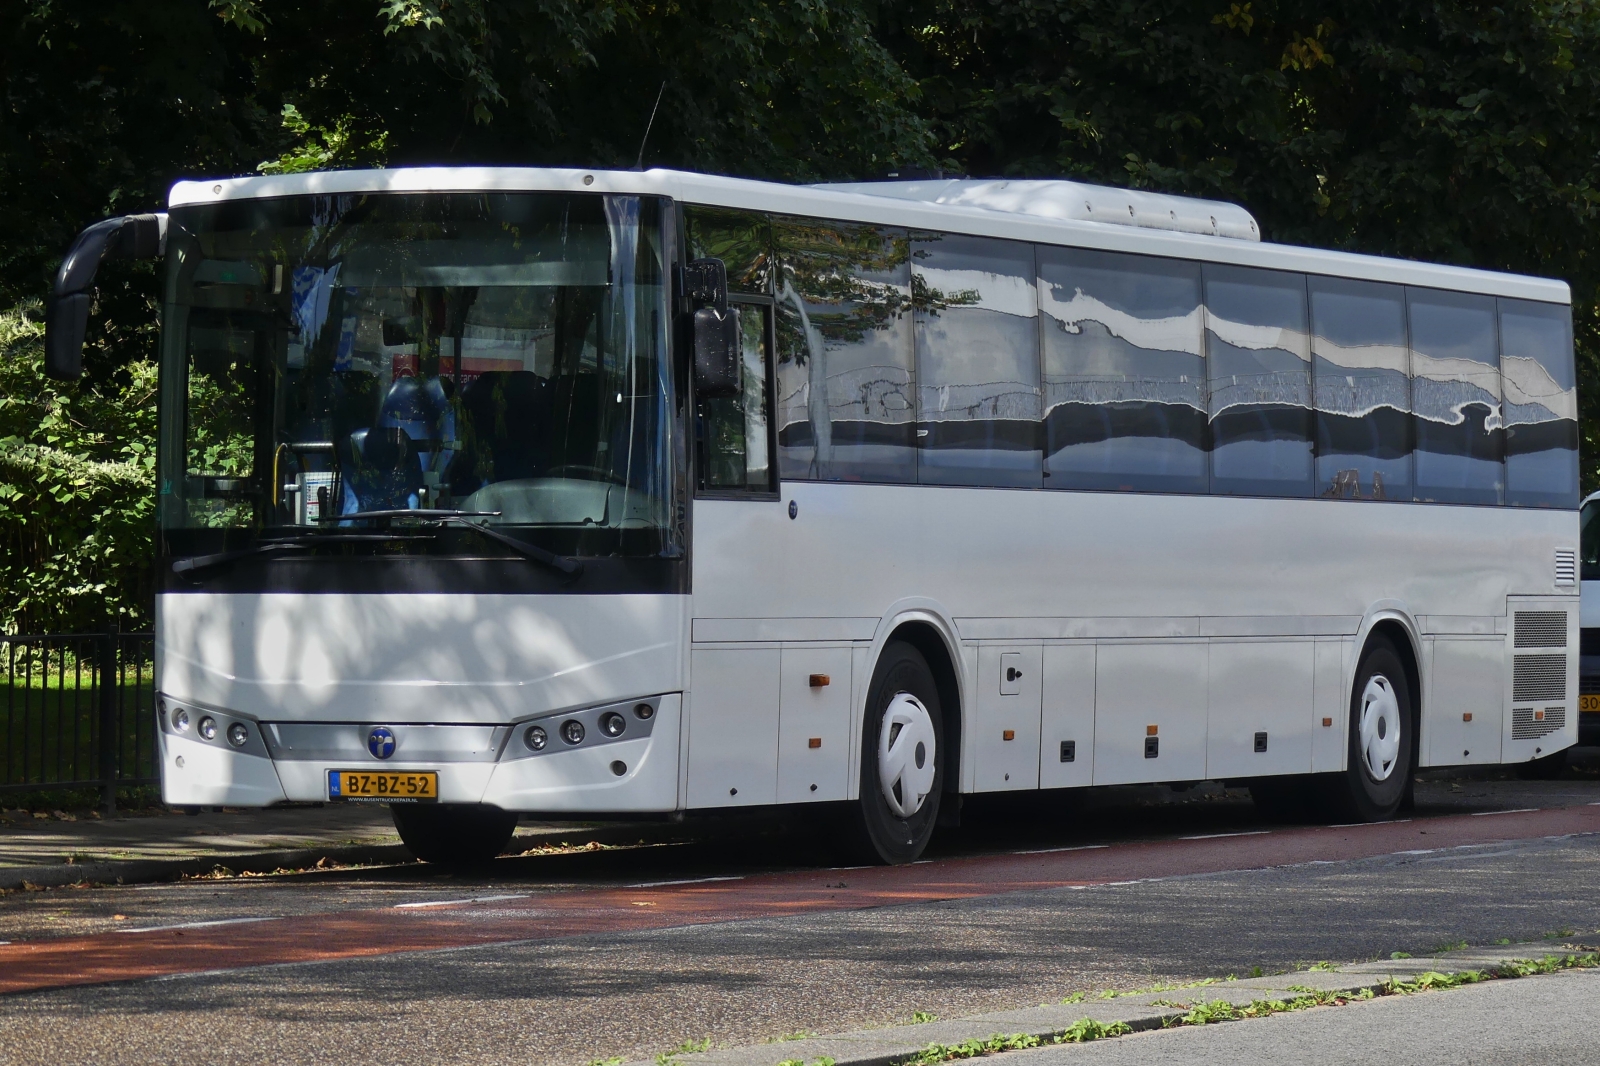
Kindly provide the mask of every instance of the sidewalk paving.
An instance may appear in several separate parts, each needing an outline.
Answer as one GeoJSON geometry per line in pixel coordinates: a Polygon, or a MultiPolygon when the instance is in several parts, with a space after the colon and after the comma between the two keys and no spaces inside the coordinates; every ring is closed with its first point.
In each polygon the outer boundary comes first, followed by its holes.
{"type": "MultiPolygon", "coordinates": [[[[388,864],[414,861],[396,833],[387,806],[359,804],[328,804],[269,808],[208,810],[192,815],[160,809],[127,813],[106,819],[78,816],[42,818],[26,811],[0,810],[0,890],[23,886],[50,887],[87,881],[126,883],[166,879],[207,872],[220,865],[237,873],[312,866],[323,860],[344,864],[388,864]]],[[[591,827],[576,824],[540,823],[519,827],[508,852],[567,842],[580,843],[639,832],[638,825],[591,827]]]]}
{"type": "MultiPolygon", "coordinates": [[[[1470,948],[1423,957],[1392,959],[1168,989],[1157,992],[1085,999],[957,1018],[700,1052],[683,1050],[665,1055],[673,1066],[791,1066],[822,1062],[831,1066],[889,1066],[914,1060],[932,1044],[951,1046],[970,1041],[986,1041],[998,1035],[1033,1037],[1045,1045],[1087,1019],[1106,1025],[1123,1022],[1133,1033],[1159,1029],[1180,1020],[1194,1005],[1224,1001],[1240,1009],[1260,1000],[1290,999],[1307,989],[1334,994],[1380,993],[1391,981],[1413,981],[1425,973],[1456,974],[1468,971],[1494,971],[1513,962],[1596,952],[1595,945],[1573,941],[1548,940],[1535,942],[1470,948]]],[[[625,1066],[655,1066],[645,1059],[625,1066]]]]}

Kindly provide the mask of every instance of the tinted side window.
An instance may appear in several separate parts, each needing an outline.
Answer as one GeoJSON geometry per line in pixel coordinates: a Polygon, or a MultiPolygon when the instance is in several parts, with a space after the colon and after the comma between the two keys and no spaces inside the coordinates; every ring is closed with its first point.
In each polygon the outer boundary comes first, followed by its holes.
{"type": "Polygon", "coordinates": [[[755,303],[736,303],[733,308],[739,317],[743,372],[742,390],[738,396],[700,400],[697,463],[702,488],[754,492],[774,491],[770,458],[769,336],[771,306],[755,303]]]}
{"type": "Polygon", "coordinates": [[[1310,352],[1307,326],[1306,285],[1303,275],[1209,264],[1204,268],[1207,330],[1207,360],[1213,492],[1251,495],[1308,496],[1312,492],[1312,459],[1310,407],[1310,352]]]}
{"type": "Polygon", "coordinates": [[[909,241],[905,231],[867,225],[778,217],[771,223],[779,268],[775,280],[778,344],[778,425],[780,474],[787,479],[915,482],[916,474],[909,241]]]}
{"type": "Polygon", "coordinates": [[[1052,487],[1204,493],[1207,482],[1200,269],[1198,264],[1140,256],[1040,246],[1039,251],[1039,303],[1042,315],[1046,485],[1052,487]]]}
{"type": "Polygon", "coordinates": [[[1414,498],[1430,502],[1499,504],[1503,480],[1500,381],[1495,299],[1484,296],[1407,288],[1411,347],[1412,391],[1416,433],[1414,498]]]}
{"type": "Polygon", "coordinates": [[[1033,246],[1023,243],[953,235],[916,236],[912,244],[912,285],[917,356],[919,477],[925,484],[1039,486],[1041,479],[1038,330],[1033,246]]]}
{"type": "Polygon", "coordinates": [[[725,263],[730,291],[763,294],[770,293],[772,265],[770,224],[764,214],[685,205],[684,220],[689,259],[718,258],[725,263]]]}
{"type": "Polygon", "coordinates": [[[1409,500],[1412,494],[1412,427],[1404,290],[1399,286],[1313,276],[1308,282],[1311,308],[1316,451],[1316,491],[1320,496],[1409,500]]]}
{"type": "Polygon", "coordinates": [[[1578,434],[1570,307],[1501,298],[1499,304],[1505,436],[1506,503],[1521,506],[1574,507],[1578,501],[1578,434]]]}

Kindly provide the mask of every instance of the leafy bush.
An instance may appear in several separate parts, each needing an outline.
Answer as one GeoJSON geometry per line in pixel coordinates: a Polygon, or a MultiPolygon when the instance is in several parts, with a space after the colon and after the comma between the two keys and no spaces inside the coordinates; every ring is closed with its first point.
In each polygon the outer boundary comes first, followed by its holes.
{"type": "MultiPolygon", "coordinates": [[[[151,574],[156,424],[156,364],[148,358],[130,358],[113,372],[68,383],[50,381],[43,373],[43,310],[35,299],[0,315],[0,633],[96,630],[113,621],[125,629],[149,627],[152,605],[151,574]]],[[[154,329],[154,309],[130,339],[135,342],[154,329]]]]}

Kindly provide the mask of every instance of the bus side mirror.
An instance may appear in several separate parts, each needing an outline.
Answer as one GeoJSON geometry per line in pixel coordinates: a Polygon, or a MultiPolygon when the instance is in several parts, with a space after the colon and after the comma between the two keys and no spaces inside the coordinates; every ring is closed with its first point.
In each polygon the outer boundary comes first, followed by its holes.
{"type": "Polygon", "coordinates": [[[697,306],[692,317],[693,364],[696,395],[703,399],[737,396],[742,387],[738,312],[729,306],[725,265],[721,259],[705,258],[692,261],[684,269],[684,296],[697,306]]]}
{"type": "Polygon", "coordinates": [[[95,277],[100,263],[109,258],[147,259],[159,257],[164,249],[168,215],[161,213],[114,217],[91,225],[79,234],[60,264],[47,299],[45,372],[52,378],[68,380],[79,378],[82,372],[82,349],[86,333],[95,277]]]}

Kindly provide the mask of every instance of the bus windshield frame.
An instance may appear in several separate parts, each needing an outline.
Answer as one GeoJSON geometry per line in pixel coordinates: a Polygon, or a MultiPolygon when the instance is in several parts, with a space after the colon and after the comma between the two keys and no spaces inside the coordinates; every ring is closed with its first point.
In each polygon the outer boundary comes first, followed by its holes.
{"type": "Polygon", "coordinates": [[[337,544],[340,555],[504,556],[514,554],[460,522],[396,538],[314,535],[370,532],[370,512],[458,513],[544,551],[579,557],[681,558],[683,469],[669,346],[665,201],[645,196],[523,192],[296,195],[179,208],[171,211],[162,334],[162,415],[158,509],[165,555],[194,555],[279,539],[337,544]]]}

